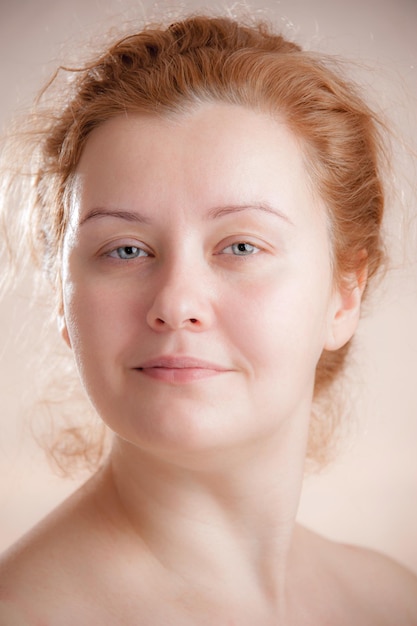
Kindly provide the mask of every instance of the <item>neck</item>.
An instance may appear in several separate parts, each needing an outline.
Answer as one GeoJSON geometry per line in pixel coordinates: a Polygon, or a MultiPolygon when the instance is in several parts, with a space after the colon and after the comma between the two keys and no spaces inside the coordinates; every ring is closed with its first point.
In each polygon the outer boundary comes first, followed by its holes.
{"type": "Polygon", "coordinates": [[[255,589],[260,603],[274,608],[276,616],[284,611],[287,576],[291,567],[293,535],[296,514],[302,484],[305,442],[293,437],[292,445],[286,438],[278,444],[272,436],[266,443],[255,445],[249,450],[232,453],[199,454],[199,462],[184,462],[184,454],[179,462],[144,453],[131,444],[116,438],[108,464],[104,471],[105,482],[114,499],[112,503],[112,516],[125,522],[157,560],[168,570],[193,586],[211,590],[218,603],[224,598],[224,606],[241,605],[247,588],[253,598],[255,589]]]}

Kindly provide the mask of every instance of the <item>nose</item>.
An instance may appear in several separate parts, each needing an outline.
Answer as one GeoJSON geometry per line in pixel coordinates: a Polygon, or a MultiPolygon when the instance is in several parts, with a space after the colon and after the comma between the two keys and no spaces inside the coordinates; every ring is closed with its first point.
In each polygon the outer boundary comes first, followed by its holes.
{"type": "Polygon", "coordinates": [[[184,329],[200,332],[210,327],[212,320],[212,312],[210,301],[207,276],[205,280],[204,273],[196,272],[196,268],[189,270],[172,267],[165,271],[160,281],[155,295],[147,313],[147,323],[154,330],[160,332],[184,329]]]}

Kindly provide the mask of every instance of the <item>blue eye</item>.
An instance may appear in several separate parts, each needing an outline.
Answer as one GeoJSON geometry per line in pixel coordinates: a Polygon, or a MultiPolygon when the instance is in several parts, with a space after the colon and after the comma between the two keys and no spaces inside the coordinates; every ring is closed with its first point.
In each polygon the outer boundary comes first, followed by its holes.
{"type": "Polygon", "coordinates": [[[110,252],[109,256],[113,258],[117,258],[123,260],[128,260],[135,259],[142,256],[148,256],[148,253],[143,249],[136,246],[126,245],[127,246],[122,246],[110,252]]]}
{"type": "Polygon", "coordinates": [[[230,254],[230,253],[236,256],[248,256],[259,252],[259,248],[249,243],[245,242],[239,242],[226,247],[223,251],[223,253],[230,254]]]}

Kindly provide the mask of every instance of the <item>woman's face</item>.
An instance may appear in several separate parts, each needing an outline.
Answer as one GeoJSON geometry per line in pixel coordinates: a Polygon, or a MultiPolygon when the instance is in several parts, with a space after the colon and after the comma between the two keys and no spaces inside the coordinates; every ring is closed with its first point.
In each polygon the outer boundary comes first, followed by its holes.
{"type": "Polygon", "coordinates": [[[286,126],[262,114],[236,106],[210,104],[171,119],[130,115],[113,118],[91,133],[77,169],[70,219],[63,250],[63,334],[73,350],[86,389],[101,418],[123,438],[142,448],[179,451],[242,445],[294,429],[305,435],[310,412],[316,364],[324,347],[336,349],[351,337],[357,316],[350,299],[334,289],[326,214],[310,188],[300,145],[286,126]]]}

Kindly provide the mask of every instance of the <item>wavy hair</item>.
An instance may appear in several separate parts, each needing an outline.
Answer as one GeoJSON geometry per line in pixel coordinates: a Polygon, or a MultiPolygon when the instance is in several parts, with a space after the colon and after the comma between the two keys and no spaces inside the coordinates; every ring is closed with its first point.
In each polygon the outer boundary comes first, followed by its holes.
{"type": "MultiPolygon", "coordinates": [[[[54,287],[59,301],[61,248],[68,221],[72,178],[86,142],[92,130],[110,118],[126,112],[164,116],[186,111],[202,102],[228,103],[279,116],[299,139],[304,151],[306,168],[312,187],[326,205],[332,246],[334,277],[337,282],[367,266],[368,285],[385,260],[381,232],[384,204],[384,142],[381,122],[365,102],[358,89],[329,57],[302,50],[300,46],[275,32],[265,23],[240,23],[232,18],[201,16],[190,17],[164,26],[150,26],[112,42],[99,55],[77,68],[60,68],[57,72],[66,77],[60,91],[47,106],[42,105],[42,96],[31,120],[30,132],[25,134],[29,152],[27,178],[31,191],[22,219],[35,261],[54,287]]],[[[336,352],[324,352],[317,366],[315,389],[315,407],[311,422],[308,457],[320,463],[325,460],[341,413],[330,391],[343,371],[349,349],[348,344],[336,352]]],[[[92,444],[86,444],[80,430],[70,426],[65,430],[73,444],[65,446],[65,431],[60,437],[59,453],[63,458],[88,457],[92,444]]],[[[9,229],[13,219],[7,212],[2,218],[9,229]]]]}

